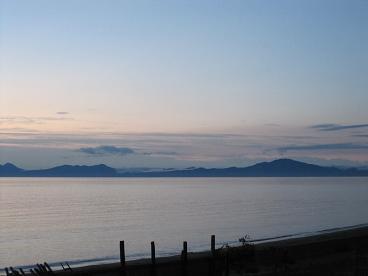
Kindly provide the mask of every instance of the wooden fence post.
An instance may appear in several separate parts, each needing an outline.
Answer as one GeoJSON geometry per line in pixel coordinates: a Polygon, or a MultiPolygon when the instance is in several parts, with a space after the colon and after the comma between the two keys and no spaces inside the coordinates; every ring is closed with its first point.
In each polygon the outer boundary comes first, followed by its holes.
{"type": "Polygon", "coordinates": [[[184,241],[183,244],[182,257],[181,255],[182,263],[182,275],[185,276],[187,275],[187,241],[184,241]]]}
{"type": "Polygon", "coordinates": [[[151,241],[151,260],[152,264],[151,275],[154,276],[156,275],[156,258],[155,249],[155,245],[154,241],[151,241]]]}
{"type": "Polygon", "coordinates": [[[216,265],[215,258],[215,235],[211,235],[211,254],[209,266],[209,275],[215,275],[215,269],[216,265]]]}
{"type": "Polygon", "coordinates": [[[225,276],[229,276],[230,268],[230,254],[229,250],[231,249],[227,248],[226,251],[226,265],[225,272],[225,276]]]}
{"type": "Polygon", "coordinates": [[[120,261],[122,269],[122,275],[125,276],[126,274],[126,266],[125,249],[125,245],[124,240],[122,241],[120,241],[120,261]]]}
{"type": "Polygon", "coordinates": [[[211,235],[211,253],[214,257],[215,253],[215,235],[211,235]]]}

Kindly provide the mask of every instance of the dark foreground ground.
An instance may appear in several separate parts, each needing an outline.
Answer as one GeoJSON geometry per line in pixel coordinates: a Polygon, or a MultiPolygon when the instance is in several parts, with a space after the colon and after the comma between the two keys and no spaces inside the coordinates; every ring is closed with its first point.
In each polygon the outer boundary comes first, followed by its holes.
{"type": "Polygon", "coordinates": [[[156,266],[152,265],[151,260],[142,260],[127,262],[124,270],[119,263],[104,265],[99,265],[80,268],[75,268],[71,271],[65,271],[43,272],[42,275],[71,276],[135,276],[153,275],[157,276],[176,275],[191,275],[195,276],[216,275],[310,275],[354,275],[358,276],[368,275],[368,227],[318,235],[309,237],[297,238],[254,245],[247,243],[239,247],[225,247],[216,250],[214,254],[210,252],[194,253],[188,253],[187,261],[181,256],[176,256],[156,259],[156,266]]]}

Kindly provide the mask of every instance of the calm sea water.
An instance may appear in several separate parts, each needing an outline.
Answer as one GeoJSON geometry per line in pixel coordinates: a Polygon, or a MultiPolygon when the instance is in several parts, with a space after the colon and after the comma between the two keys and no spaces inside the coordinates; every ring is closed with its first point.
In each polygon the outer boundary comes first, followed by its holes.
{"type": "Polygon", "coordinates": [[[368,223],[368,178],[162,178],[156,179],[136,178],[0,178],[0,267],[27,265],[46,261],[51,263],[70,260],[72,264],[79,265],[117,260],[119,256],[119,240],[125,240],[127,256],[132,259],[148,256],[150,249],[150,241],[155,240],[158,254],[162,255],[180,252],[182,241],[187,239],[189,250],[195,251],[209,248],[210,234],[215,234],[219,244],[235,241],[246,234],[255,239],[266,238],[284,235],[306,233],[333,228],[368,223]]]}

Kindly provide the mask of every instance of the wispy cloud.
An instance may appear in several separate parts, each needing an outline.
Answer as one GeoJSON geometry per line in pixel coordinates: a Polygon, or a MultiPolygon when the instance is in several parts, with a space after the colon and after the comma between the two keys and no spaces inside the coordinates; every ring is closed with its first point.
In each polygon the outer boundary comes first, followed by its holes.
{"type": "MultiPolygon", "coordinates": [[[[65,163],[64,156],[68,156],[69,163],[82,164],[105,163],[115,167],[176,167],[199,166],[215,167],[234,166],[244,166],[254,161],[270,160],[278,158],[284,153],[296,158],[302,157],[319,158],[330,160],[338,158],[349,160],[367,161],[368,142],[353,135],[363,135],[367,133],[352,133],[343,137],[337,137],[316,132],[311,136],[311,129],[304,129],[304,133],[283,131],[278,135],[267,133],[267,135],[248,133],[241,134],[203,133],[141,133],[95,132],[66,133],[54,132],[23,132],[19,133],[22,129],[15,128],[11,131],[6,125],[0,126],[0,130],[4,130],[0,140],[1,152],[0,156],[5,161],[23,162],[30,152],[34,155],[53,160],[59,164],[65,163]],[[4,156],[4,148],[9,148],[8,155],[4,156]]],[[[28,158],[30,166],[44,162],[28,158]]]]}
{"type": "Polygon", "coordinates": [[[320,131],[335,131],[349,129],[363,128],[368,127],[368,124],[360,124],[348,125],[330,124],[317,124],[319,125],[314,125],[309,128],[311,128],[316,129],[320,131]]]}
{"type": "Polygon", "coordinates": [[[60,112],[56,112],[56,114],[61,115],[68,115],[71,113],[64,111],[58,111],[60,112]]]}
{"type": "Polygon", "coordinates": [[[91,147],[87,147],[81,148],[77,151],[87,154],[92,155],[126,155],[135,153],[136,152],[132,149],[127,147],[118,147],[106,145],[105,146],[91,147]]]}
{"type": "Polygon", "coordinates": [[[172,151],[159,151],[155,152],[145,152],[142,154],[147,155],[152,155],[167,156],[175,156],[179,155],[179,153],[172,151]]]}
{"type": "Polygon", "coordinates": [[[1,127],[0,130],[0,135],[13,134],[22,135],[20,134],[28,133],[26,134],[30,133],[33,134],[38,133],[38,130],[33,129],[29,128],[13,127],[1,127]]]}
{"type": "Polygon", "coordinates": [[[59,117],[36,117],[18,116],[7,116],[3,117],[0,117],[0,124],[7,124],[11,123],[24,124],[40,124],[47,121],[68,121],[73,120],[73,118],[59,117]]]}
{"type": "Polygon", "coordinates": [[[368,149],[368,145],[362,144],[342,143],[337,143],[333,144],[326,144],[306,145],[295,145],[283,147],[278,148],[277,150],[282,154],[287,152],[288,151],[301,151],[322,150],[343,150],[364,149],[368,149]]]}

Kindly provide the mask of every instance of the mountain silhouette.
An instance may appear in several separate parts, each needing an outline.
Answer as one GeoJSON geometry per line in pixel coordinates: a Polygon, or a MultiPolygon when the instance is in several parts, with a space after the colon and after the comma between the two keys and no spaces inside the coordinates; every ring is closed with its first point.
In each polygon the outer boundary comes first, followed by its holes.
{"type": "Polygon", "coordinates": [[[333,167],[325,167],[306,163],[289,159],[280,159],[269,162],[263,162],[247,167],[211,168],[189,168],[181,170],[170,170],[135,172],[124,172],[118,173],[116,169],[107,166],[103,164],[91,166],[80,166],[64,165],[48,169],[34,170],[23,170],[10,163],[0,166],[0,176],[44,177],[329,177],[352,176],[368,176],[368,170],[364,169],[351,168],[345,169],[333,167]]]}
{"type": "Polygon", "coordinates": [[[30,176],[35,177],[33,176],[44,177],[110,177],[117,176],[116,170],[107,166],[103,164],[98,165],[90,166],[84,166],[75,165],[77,166],[68,165],[64,165],[48,169],[38,170],[24,171],[24,176],[30,176]]]}
{"type": "Polygon", "coordinates": [[[14,176],[21,175],[24,170],[19,168],[14,165],[10,163],[7,163],[3,165],[0,165],[0,176],[14,176]]]}
{"type": "MultiPolygon", "coordinates": [[[[347,169],[343,169],[332,167],[324,167],[293,160],[289,159],[279,159],[269,162],[263,162],[247,167],[234,167],[219,169],[196,168],[191,170],[179,170],[164,172],[148,172],[143,175],[145,176],[154,177],[308,177],[313,176],[317,177],[328,176],[368,176],[368,170],[347,169]]],[[[129,175],[128,176],[143,176],[142,174],[129,175]]]]}

